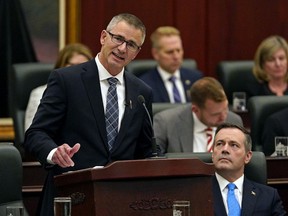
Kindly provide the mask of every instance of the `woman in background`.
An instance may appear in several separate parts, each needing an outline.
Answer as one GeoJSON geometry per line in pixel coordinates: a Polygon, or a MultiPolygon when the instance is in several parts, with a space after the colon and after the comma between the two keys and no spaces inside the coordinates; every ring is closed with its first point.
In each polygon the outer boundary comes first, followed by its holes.
{"type": "Polygon", "coordinates": [[[286,41],[283,37],[277,36],[271,36],[262,41],[257,50],[255,54],[254,61],[253,73],[255,77],[259,82],[259,86],[254,87],[252,91],[252,87],[249,92],[250,96],[267,95],[274,95],[279,96],[288,95],[288,90],[287,86],[288,78],[287,68],[288,56],[288,46],[286,41]]]}
{"type": "MultiPolygon", "coordinates": [[[[54,67],[56,69],[58,68],[70,66],[82,63],[87,61],[93,58],[93,56],[91,50],[86,46],[82,44],[78,43],[72,43],[74,44],[69,44],[67,45],[60,51],[54,67]]],[[[36,88],[31,91],[30,96],[26,110],[25,117],[24,128],[25,126],[25,131],[29,128],[31,124],[43,94],[46,88],[46,84],[36,88]]]]}

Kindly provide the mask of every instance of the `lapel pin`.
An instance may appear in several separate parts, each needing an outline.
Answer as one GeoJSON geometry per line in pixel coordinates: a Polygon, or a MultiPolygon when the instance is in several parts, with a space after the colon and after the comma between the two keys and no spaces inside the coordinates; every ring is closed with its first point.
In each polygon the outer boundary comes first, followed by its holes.
{"type": "Polygon", "coordinates": [[[251,191],[251,194],[255,196],[256,196],[256,193],[253,191],[251,191]]]}

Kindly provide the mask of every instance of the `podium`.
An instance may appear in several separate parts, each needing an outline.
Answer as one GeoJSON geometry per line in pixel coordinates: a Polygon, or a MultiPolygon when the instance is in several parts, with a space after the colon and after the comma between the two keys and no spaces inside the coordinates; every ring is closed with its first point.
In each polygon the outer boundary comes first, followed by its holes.
{"type": "Polygon", "coordinates": [[[189,159],[157,159],[117,161],[110,164],[102,168],[92,168],[66,173],[54,177],[59,196],[70,196],[72,199],[72,215],[121,216],[151,216],[149,215],[166,216],[173,215],[172,205],[174,200],[189,200],[191,216],[196,215],[213,215],[213,206],[212,183],[211,179],[214,174],[214,165],[205,163],[194,157],[189,159]]]}

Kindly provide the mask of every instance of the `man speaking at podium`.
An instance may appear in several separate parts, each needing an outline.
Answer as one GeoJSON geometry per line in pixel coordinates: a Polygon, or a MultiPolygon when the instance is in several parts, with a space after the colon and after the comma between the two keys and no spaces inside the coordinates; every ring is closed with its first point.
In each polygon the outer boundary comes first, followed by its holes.
{"type": "Polygon", "coordinates": [[[25,148],[34,154],[41,163],[49,170],[42,194],[42,198],[37,215],[53,215],[53,199],[57,194],[53,181],[53,177],[64,172],[82,169],[97,166],[104,166],[113,161],[118,160],[141,159],[151,156],[151,149],[152,127],[144,106],[138,99],[140,95],[145,98],[145,104],[151,115],[152,112],[152,90],[134,75],[124,72],[124,67],[137,56],[145,39],[146,31],[144,24],[136,16],[129,14],[120,14],[112,18],[106,29],[102,31],[100,37],[101,49],[94,59],[79,65],[54,70],[49,77],[48,84],[32,124],[25,134],[25,148]]]}

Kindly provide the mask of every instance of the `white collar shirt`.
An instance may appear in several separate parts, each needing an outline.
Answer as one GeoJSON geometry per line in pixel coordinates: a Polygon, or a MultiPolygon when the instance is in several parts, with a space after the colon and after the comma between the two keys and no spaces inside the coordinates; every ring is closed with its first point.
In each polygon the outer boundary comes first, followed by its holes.
{"type": "MultiPolygon", "coordinates": [[[[166,89],[168,93],[169,98],[171,103],[175,103],[173,93],[173,85],[171,81],[169,81],[169,80],[172,75],[163,69],[159,66],[157,66],[157,70],[158,70],[161,77],[164,83],[166,89]]],[[[176,70],[174,74],[173,75],[176,79],[175,78],[175,83],[180,95],[182,104],[183,103],[186,103],[185,91],[182,83],[180,74],[180,70],[176,70]]]]}
{"type": "MultiPolygon", "coordinates": [[[[221,193],[223,200],[223,202],[228,216],[228,207],[227,202],[228,190],[227,186],[230,182],[228,181],[217,173],[215,173],[216,178],[218,182],[221,193]]],[[[236,186],[235,191],[234,189],[235,196],[240,206],[240,208],[242,207],[243,189],[244,177],[244,173],[243,175],[234,182],[233,182],[236,186]]]]}
{"type": "MultiPolygon", "coordinates": [[[[108,93],[109,84],[107,80],[108,78],[113,77],[104,67],[101,63],[99,59],[99,58],[98,54],[95,58],[96,63],[98,68],[101,92],[102,97],[104,112],[106,112],[107,92],[108,93]]],[[[121,72],[115,76],[114,77],[118,79],[117,88],[117,93],[119,110],[119,114],[118,131],[120,130],[120,126],[124,115],[125,107],[125,90],[124,71],[124,67],[121,72]]]]}
{"type": "MultiPolygon", "coordinates": [[[[208,127],[200,121],[194,112],[192,112],[193,117],[194,121],[194,125],[193,144],[193,152],[207,152],[207,137],[205,129],[208,127]]],[[[211,127],[213,136],[212,137],[212,143],[214,140],[214,135],[216,128],[217,127],[211,127]]]]}

